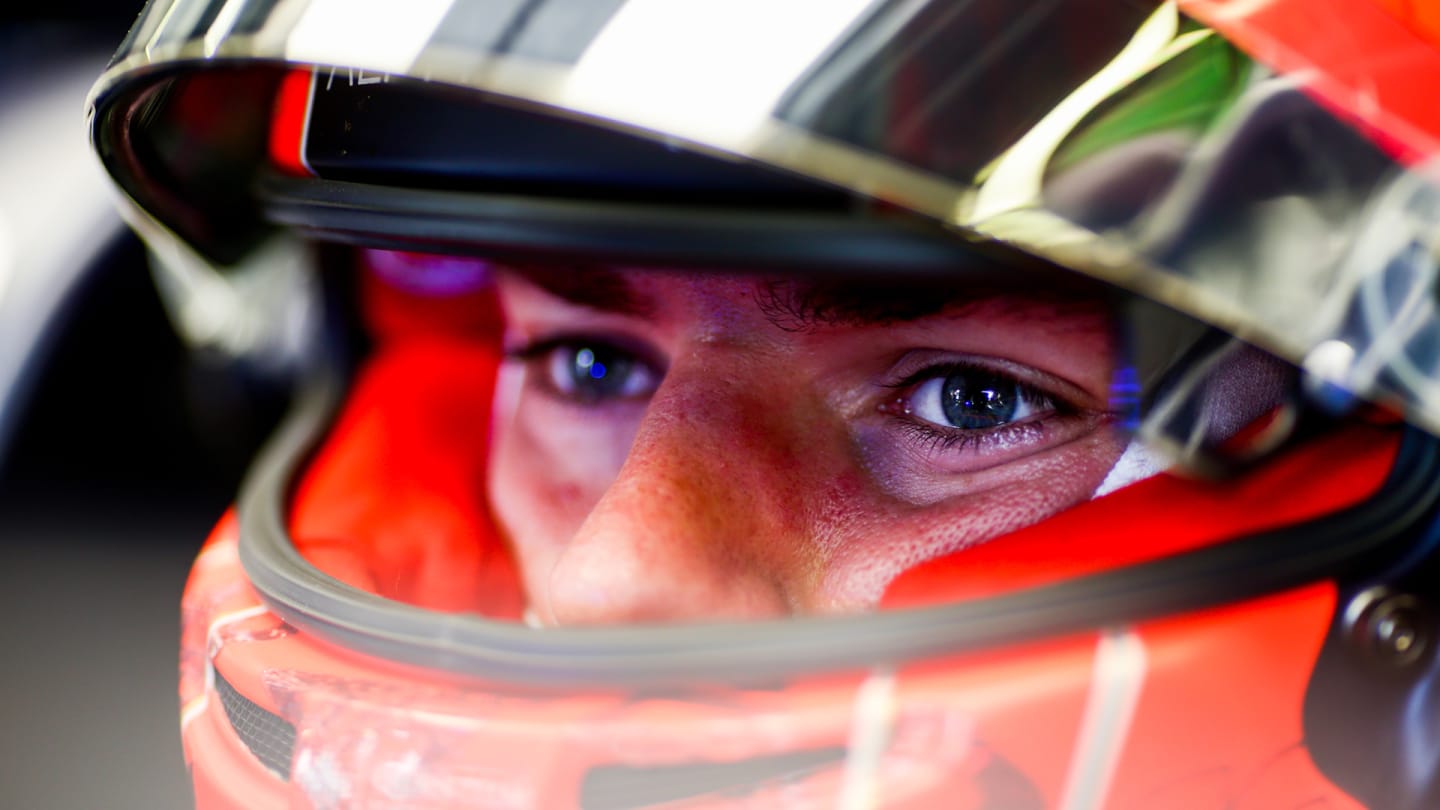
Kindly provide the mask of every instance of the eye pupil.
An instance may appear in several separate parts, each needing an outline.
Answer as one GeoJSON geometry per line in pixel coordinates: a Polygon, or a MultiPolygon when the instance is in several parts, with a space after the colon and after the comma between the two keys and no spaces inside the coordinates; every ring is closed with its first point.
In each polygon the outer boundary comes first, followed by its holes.
{"type": "Polygon", "coordinates": [[[965,429],[980,429],[1001,426],[1013,420],[1019,406],[1020,394],[1016,383],[997,376],[979,371],[965,370],[950,375],[944,381],[942,393],[942,406],[946,419],[955,427],[965,429]]]}

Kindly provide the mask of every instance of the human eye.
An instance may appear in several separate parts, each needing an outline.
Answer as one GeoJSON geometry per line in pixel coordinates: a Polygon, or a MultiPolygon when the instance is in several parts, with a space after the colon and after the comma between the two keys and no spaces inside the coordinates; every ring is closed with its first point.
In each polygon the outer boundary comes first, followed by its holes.
{"type": "Polygon", "coordinates": [[[966,365],[923,371],[924,376],[904,398],[908,412],[915,417],[935,426],[958,431],[988,430],[1023,421],[1055,408],[1050,398],[1009,377],[986,369],[966,365]]]}
{"type": "Polygon", "coordinates": [[[566,335],[536,340],[506,352],[511,358],[523,362],[538,385],[548,394],[580,405],[591,406],[648,399],[658,385],[663,373],[657,364],[647,358],[642,350],[629,348],[612,339],[566,335]]]}
{"type": "Polygon", "coordinates": [[[1040,444],[1050,423],[1073,411],[1063,399],[1042,389],[1038,384],[1021,380],[1019,372],[978,362],[950,360],[927,365],[906,373],[899,381],[889,385],[900,393],[882,405],[882,411],[897,419],[907,432],[920,439],[927,450],[948,452],[1000,450],[1013,451],[1022,447],[1040,444]]]}

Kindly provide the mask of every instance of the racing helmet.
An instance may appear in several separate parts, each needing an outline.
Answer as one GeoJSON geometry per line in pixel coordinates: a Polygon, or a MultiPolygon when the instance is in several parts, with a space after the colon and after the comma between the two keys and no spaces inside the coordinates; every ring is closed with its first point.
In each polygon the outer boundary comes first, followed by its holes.
{"type": "Polygon", "coordinates": [[[1440,328],[1435,317],[1440,200],[1436,174],[1440,21],[1399,0],[971,0],[376,0],[151,0],[90,95],[90,134],[185,335],[295,380],[295,407],[198,556],[184,595],[179,700],[186,758],[201,807],[1428,807],[1440,802],[1435,549],[1440,488],[1440,328]],[[582,583],[569,604],[614,609],[597,621],[571,620],[552,593],[577,514],[589,541],[600,518],[632,521],[570,567],[582,583]],[[722,564],[701,580],[666,565],[685,542],[722,564]],[[848,601],[817,585],[840,566],[868,584],[848,601]],[[592,461],[606,470],[598,496],[567,475],[592,461]],[[741,591],[760,568],[779,603],[741,591]],[[672,538],[688,519],[709,538],[672,538]]]}

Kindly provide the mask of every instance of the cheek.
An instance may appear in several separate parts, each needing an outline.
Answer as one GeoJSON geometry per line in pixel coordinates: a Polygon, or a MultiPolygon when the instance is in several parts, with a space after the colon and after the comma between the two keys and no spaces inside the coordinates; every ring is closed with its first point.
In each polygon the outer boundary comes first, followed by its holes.
{"type": "Polygon", "coordinates": [[[507,537],[530,586],[540,582],[552,568],[555,560],[613,481],[635,431],[628,419],[596,417],[582,420],[555,411],[565,408],[526,388],[523,368],[504,366],[497,380],[492,425],[494,440],[487,485],[490,503],[500,527],[507,537]]]}
{"type": "Polygon", "coordinates": [[[1019,465],[1003,481],[926,506],[903,505],[864,485],[856,485],[844,498],[836,497],[834,518],[820,533],[828,537],[828,563],[816,597],[818,610],[841,611],[871,608],[879,601],[889,583],[904,571],[929,560],[968,548],[1039,522],[1090,498],[1123,450],[1125,439],[1116,431],[1102,430],[1019,465]]]}

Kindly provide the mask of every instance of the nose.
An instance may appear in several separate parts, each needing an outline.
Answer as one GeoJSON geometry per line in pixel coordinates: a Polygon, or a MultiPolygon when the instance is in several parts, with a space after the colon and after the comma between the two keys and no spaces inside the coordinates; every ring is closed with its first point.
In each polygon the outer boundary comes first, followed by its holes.
{"type": "Polygon", "coordinates": [[[629,454],[617,476],[560,556],[549,578],[548,605],[551,619],[562,625],[583,625],[774,617],[789,614],[796,542],[788,526],[783,480],[789,471],[775,468],[773,442],[757,403],[738,386],[724,384],[714,368],[693,373],[673,365],[648,407],[629,454]]]}

